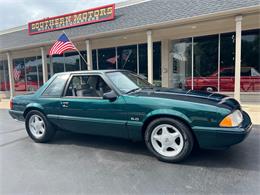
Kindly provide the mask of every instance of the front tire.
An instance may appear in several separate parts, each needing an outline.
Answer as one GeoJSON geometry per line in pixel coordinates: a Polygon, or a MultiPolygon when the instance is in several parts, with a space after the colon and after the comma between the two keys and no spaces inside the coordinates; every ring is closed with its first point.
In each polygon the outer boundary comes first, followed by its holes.
{"type": "Polygon", "coordinates": [[[35,110],[33,110],[28,112],[25,118],[25,122],[26,130],[31,139],[38,143],[44,143],[50,141],[54,136],[56,132],[56,131],[53,126],[48,120],[44,114],[39,111],[35,110]]]}
{"type": "Polygon", "coordinates": [[[160,160],[166,162],[179,162],[183,160],[188,157],[188,156],[192,150],[194,143],[193,135],[191,134],[190,130],[187,125],[180,121],[175,119],[169,118],[160,118],[151,122],[148,126],[145,132],[145,142],[149,150],[160,160]]]}

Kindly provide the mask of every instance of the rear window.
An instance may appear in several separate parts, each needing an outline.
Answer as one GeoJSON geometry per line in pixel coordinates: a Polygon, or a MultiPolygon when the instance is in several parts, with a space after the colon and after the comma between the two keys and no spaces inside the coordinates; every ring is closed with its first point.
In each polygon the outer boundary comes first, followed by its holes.
{"type": "Polygon", "coordinates": [[[69,76],[70,75],[60,75],[58,76],[57,76],[54,80],[48,87],[44,92],[42,95],[42,96],[47,97],[60,97],[62,94],[64,87],[69,76]]]}

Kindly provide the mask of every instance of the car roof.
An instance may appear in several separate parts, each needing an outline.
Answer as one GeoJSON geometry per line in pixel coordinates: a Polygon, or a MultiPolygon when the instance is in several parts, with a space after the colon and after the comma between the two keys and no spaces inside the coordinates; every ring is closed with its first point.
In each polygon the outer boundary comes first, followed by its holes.
{"type": "Polygon", "coordinates": [[[94,73],[101,73],[116,72],[129,72],[128,70],[112,69],[108,69],[106,70],[88,70],[78,71],[74,71],[66,72],[56,73],[56,75],[60,75],[75,74],[94,73]]]}

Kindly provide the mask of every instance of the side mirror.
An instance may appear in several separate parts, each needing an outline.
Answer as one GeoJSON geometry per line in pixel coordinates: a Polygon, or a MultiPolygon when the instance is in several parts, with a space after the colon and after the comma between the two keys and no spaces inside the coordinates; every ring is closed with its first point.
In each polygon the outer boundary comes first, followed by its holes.
{"type": "Polygon", "coordinates": [[[117,95],[113,90],[109,92],[103,94],[103,99],[106,99],[110,101],[115,101],[117,99],[117,95]]]}

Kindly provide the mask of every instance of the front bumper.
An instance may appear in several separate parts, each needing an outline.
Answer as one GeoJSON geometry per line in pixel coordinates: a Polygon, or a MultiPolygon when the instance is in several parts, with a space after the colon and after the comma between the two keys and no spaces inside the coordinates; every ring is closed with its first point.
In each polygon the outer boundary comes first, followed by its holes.
{"type": "Polygon", "coordinates": [[[23,112],[22,111],[10,110],[9,109],[9,114],[10,114],[12,118],[20,121],[24,121],[25,120],[23,114],[23,112]]]}
{"type": "Polygon", "coordinates": [[[251,120],[249,116],[246,112],[243,111],[243,120],[242,124],[238,127],[230,128],[224,128],[218,127],[220,128],[202,127],[194,127],[193,130],[201,148],[208,149],[224,149],[229,147],[232,145],[242,142],[248,135],[252,129],[252,124],[251,120]]]}

